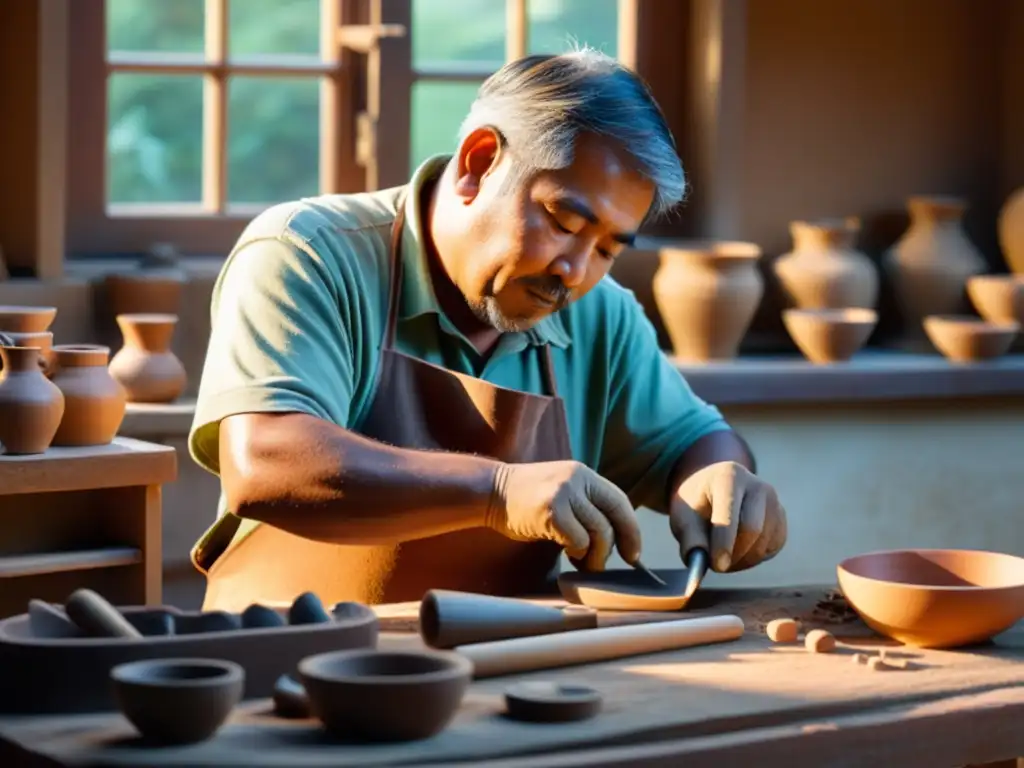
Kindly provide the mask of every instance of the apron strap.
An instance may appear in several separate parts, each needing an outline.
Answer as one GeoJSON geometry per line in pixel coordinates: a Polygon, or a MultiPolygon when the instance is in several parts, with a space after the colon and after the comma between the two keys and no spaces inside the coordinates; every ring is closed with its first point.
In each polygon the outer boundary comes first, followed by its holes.
{"type": "Polygon", "coordinates": [[[541,351],[541,366],[544,378],[544,384],[547,390],[547,394],[554,398],[558,397],[557,381],[551,349],[549,344],[544,344],[539,348],[541,351]]]}
{"type": "Polygon", "coordinates": [[[400,296],[403,274],[402,237],[406,216],[407,188],[401,192],[396,204],[396,214],[391,231],[389,258],[389,274],[388,306],[383,343],[383,349],[391,349],[394,343],[399,309],[400,296]]]}

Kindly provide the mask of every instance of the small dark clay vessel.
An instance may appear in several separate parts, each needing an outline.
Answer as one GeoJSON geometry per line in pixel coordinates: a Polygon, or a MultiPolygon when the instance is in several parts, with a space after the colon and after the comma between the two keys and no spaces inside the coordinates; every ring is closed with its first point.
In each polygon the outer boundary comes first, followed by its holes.
{"type": "Polygon", "coordinates": [[[40,366],[40,349],[33,347],[0,347],[0,359],[4,365],[0,375],[0,442],[6,454],[41,454],[52,444],[60,425],[65,408],[65,399],[61,391],[43,375],[40,366]]]}
{"type": "Polygon", "coordinates": [[[113,357],[109,366],[111,375],[125,388],[129,402],[146,403],[169,403],[178,398],[185,389],[187,378],[184,366],[170,349],[171,341],[178,320],[177,316],[168,314],[124,314],[116,316],[125,344],[113,357]]]}
{"type": "Polygon", "coordinates": [[[336,737],[361,741],[409,741],[427,738],[440,732],[448,725],[457,711],[472,677],[473,667],[470,661],[457,653],[444,651],[400,652],[356,650],[320,654],[303,659],[298,666],[299,675],[310,701],[311,710],[323,723],[327,731],[336,737]]]}
{"type": "Polygon", "coordinates": [[[124,417],[126,405],[126,394],[124,388],[112,378],[107,368],[109,348],[98,345],[56,345],[53,349],[55,370],[51,379],[62,391],[65,401],[64,415],[53,441],[54,446],[93,446],[109,444],[115,437],[124,417]]]}
{"type": "Polygon", "coordinates": [[[505,692],[505,698],[508,716],[513,719],[531,722],[567,722],[587,719],[600,713],[603,698],[599,692],[586,686],[539,681],[527,681],[510,686],[505,692]]]}
{"type": "Polygon", "coordinates": [[[225,660],[179,658],[175,659],[154,659],[118,665],[111,670],[117,701],[122,712],[148,742],[165,745],[180,745],[200,742],[214,735],[241,699],[246,675],[241,665],[225,660]]]}

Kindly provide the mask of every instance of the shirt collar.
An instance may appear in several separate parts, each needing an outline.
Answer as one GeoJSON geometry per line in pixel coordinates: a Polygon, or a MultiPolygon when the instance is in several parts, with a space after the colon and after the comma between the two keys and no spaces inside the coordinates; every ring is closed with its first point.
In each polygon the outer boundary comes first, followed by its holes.
{"type": "MultiPolygon", "coordinates": [[[[443,171],[452,156],[437,155],[429,158],[417,168],[406,188],[406,212],[402,236],[402,248],[403,270],[399,315],[400,320],[407,320],[426,314],[436,314],[447,329],[455,331],[437,301],[427,261],[424,230],[424,213],[420,208],[421,195],[424,185],[436,179],[443,171]]],[[[546,317],[522,335],[532,345],[550,344],[563,348],[570,346],[571,340],[559,311],[546,317]]]]}

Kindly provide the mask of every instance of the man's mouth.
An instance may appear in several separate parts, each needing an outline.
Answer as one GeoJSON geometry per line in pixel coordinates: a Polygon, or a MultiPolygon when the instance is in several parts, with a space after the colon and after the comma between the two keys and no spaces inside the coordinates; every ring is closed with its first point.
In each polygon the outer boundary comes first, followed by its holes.
{"type": "Polygon", "coordinates": [[[531,288],[527,288],[527,293],[538,303],[545,307],[553,307],[558,303],[559,297],[556,295],[531,288]]]}

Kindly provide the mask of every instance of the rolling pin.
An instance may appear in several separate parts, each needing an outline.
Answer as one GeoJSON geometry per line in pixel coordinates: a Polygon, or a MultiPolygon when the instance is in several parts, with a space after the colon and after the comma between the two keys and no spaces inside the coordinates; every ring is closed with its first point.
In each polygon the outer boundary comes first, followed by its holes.
{"type": "Polygon", "coordinates": [[[457,646],[454,650],[473,662],[475,679],[574,665],[739,639],[745,630],[743,620],[734,614],[654,623],[578,630],[572,632],[511,639],[457,646]]]}

